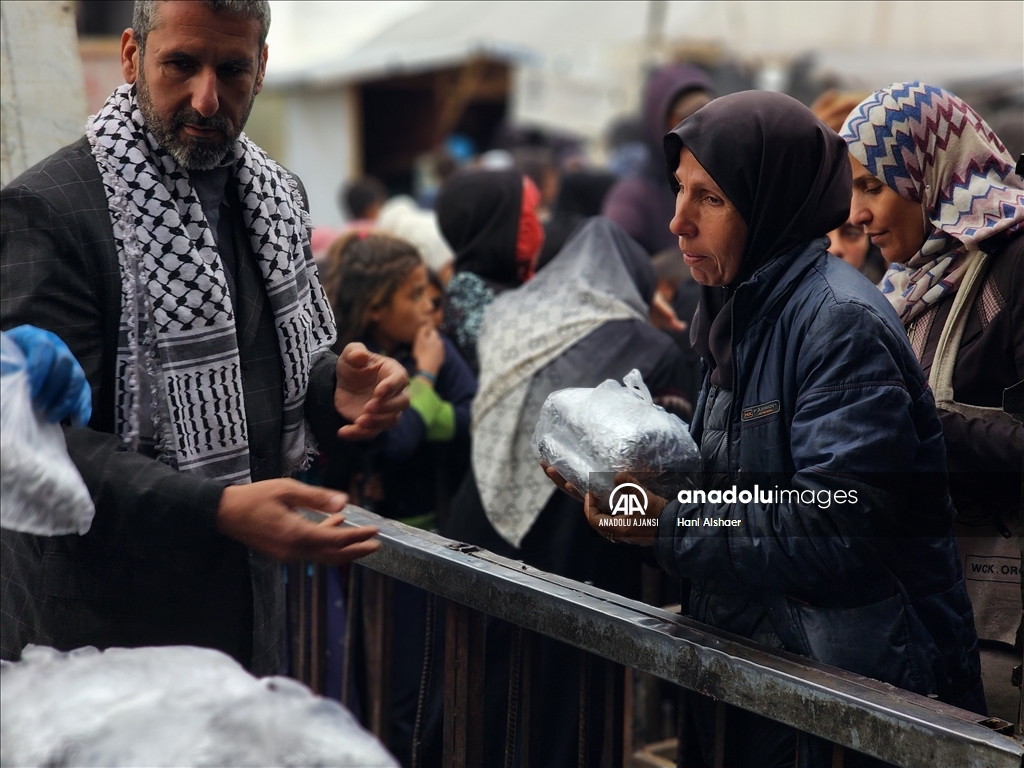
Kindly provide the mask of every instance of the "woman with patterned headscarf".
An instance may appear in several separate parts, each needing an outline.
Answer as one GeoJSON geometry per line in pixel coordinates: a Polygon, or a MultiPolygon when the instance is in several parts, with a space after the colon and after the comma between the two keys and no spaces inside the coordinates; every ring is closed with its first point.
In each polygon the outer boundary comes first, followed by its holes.
{"type": "Polygon", "coordinates": [[[1024,184],[1003,144],[973,108],[943,89],[916,83],[895,84],[868,97],[848,117],[841,133],[850,150],[854,181],[851,223],[863,225],[890,265],[880,287],[899,314],[934,393],[944,432],[952,493],[958,513],[959,544],[980,638],[990,646],[981,653],[990,713],[1015,721],[1020,694],[1009,684],[1010,668],[1020,661],[1021,598],[1018,567],[1024,427],[1006,411],[1014,411],[1003,394],[1024,379],[1024,184]]]}

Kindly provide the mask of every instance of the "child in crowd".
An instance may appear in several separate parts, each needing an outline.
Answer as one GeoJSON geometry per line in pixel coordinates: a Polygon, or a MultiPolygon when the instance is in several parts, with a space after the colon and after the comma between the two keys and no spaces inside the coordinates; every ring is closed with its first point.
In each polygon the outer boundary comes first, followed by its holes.
{"type": "Polygon", "coordinates": [[[428,281],[427,292],[431,306],[431,311],[429,316],[431,324],[436,328],[441,328],[444,321],[444,314],[446,294],[442,278],[434,269],[428,269],[427,276],[428,281]]]}
{"type": "MultiPolygon", "coordinates": [[[[470,404],[476,392],[476,379],[452,343],[436,329],[444,294],[431,287],[427,268],[414,245],[381,233],[351,233],[331,246],[325,286],[338,322],[338,350],[351,341],[360,341],[372,350],[401,360],[410,374],[410,405],[396,426],[343,459],[326,465],[324,485],[348,492],[352,503],[410,525],[431,530],[441,522],[469,464],[470,404]]],[[[393,637],[390,663],[392,708],[389,746],[404,765],[409,765],[424,649],[426,592],[396,581],[393,596],[393,637]]],[[[341,653],[331,653],[327,659],[328,694],[340,693],[341,653]]],[[[344,639],[341,615],[328,616],[328,648],[341,650],[344,639]]],[[[340,597],[340,574],[335,570],[330,576],[340,597]]]]}
{"type": "Polygon", "coordinates": [[[388,197],[387,188],[378,180],[370,175],[359,180],[345,185],[339,194],[339,200],[340,206],[350,217],[346,228],[360,231],[367,231],[374,225],[388,197]]]}
{"type": "Polygon", "coordinates": [[[386,234],[353,235],[340,239],[332,248],[325,285],[338,322],[338,349],[352,341],[361,341],[370,349],[396,358],[406,366],[410,376],[410,407],[402,416],[398,426],[386,433],[378,446],[365,450],[361,469],[340,465],[329,467],[324,484],[348,491],[354,502],[388,517],[429,529],[434,523],[434,516],[461,479],[461,473],[438,486],[438,468],[452,469],[453,454],[467,455],[470,404],[476,391],[476,380],[452,343],[437,330],[434,319],[436,289],[431,290],[427,268],[414,246],[386,234]]]}

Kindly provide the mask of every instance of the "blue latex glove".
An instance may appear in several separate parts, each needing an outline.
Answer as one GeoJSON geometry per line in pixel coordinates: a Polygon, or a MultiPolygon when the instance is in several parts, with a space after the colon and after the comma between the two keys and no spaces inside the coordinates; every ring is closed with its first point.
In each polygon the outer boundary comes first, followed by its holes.
{"type": "Polygon", "coordinates": [[[30,325],[22,325],[3,333],[17,344],[24,354],[34,408],[49,421],[56,423],[70,416],[73,426],[80,427],[88,423],[92,412],[92,393],[82,368],[64,342],[53,333],[30,325]]]}

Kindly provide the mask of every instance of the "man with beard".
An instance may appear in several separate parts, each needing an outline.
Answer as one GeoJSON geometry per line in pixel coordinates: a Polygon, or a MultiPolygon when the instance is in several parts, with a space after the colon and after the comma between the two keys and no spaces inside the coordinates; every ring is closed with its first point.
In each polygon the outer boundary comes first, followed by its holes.
{"type": "Polygon", "coordinates": [[[339,514],[316,526],[295,512],[301,506],[336,514],[346,502],[343,495],[285,479],[319,449],[341,451],[347,439],[366,439],[393,425],[407,404],[403,367],[353,344],[334,356],[335,325],[308,248],[308,215],[298,182],[241,133],[265,73],[270,15],[268,2],[140,0],[122,40],[122,66],[126,81],[87,124],[87,135],[21,175],[0,193],[0,320],[4,329],[27,322],[57,333],[81,362],[93,392],[93,415],[86,429],[67,430],[68,450],[94,498],[98,514],[86,536],[46,538],[2,531],[2,658],[17,658],[28,642],[60,648],[191,644],[224,650],[257,674],[278,673],[283,663],[284,598],[280,561],[307,559],[339,565],[375,550],[374,528],[341,528],[339,514]]]}

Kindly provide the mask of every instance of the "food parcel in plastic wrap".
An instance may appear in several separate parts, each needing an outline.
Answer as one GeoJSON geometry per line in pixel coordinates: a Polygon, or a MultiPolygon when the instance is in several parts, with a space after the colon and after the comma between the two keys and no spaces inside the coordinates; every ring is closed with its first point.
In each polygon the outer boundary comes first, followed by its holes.
{"type": "Polygon", "coordinates": [[[49,536],[88,532],[96,512],[86,485],[68,455],[63,432],[60,424],[50,423],[34,411],[25,357],[18,345],[5,334],[0,337],[0,525],[5,528],[32,534],[49,536]]]}
{"type": "Polygon", "coordinates": [[[607,380],[595,388],[572,388],[552,392],[543,405],[533,439],[533,449],[543,462],[554,468],[577,488],[603,498],[612,490],[614,472],[627,471],[645,475],[644,484],[658,494],[674,497],[679,488],[680,476],[700,471],[700,453],[684,422],[655,404],[639,372],[634,369],[623,378],[624,387],[613,380],[607,380]]]}
{"type": "Polygon", "coordinates": [[[96,649],[88,646],[65,654],[48,647],[28,645],[20,661],[0,663],[0,766],[191,766],[195,767],[252,766],[367,768],[397,768],[398,762],[336,701],[319,697],[296,681],[280,677],[255,678],[233,659],[220,651],[186,646],[96,649]]]}

